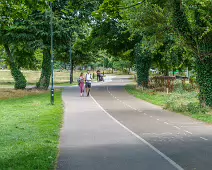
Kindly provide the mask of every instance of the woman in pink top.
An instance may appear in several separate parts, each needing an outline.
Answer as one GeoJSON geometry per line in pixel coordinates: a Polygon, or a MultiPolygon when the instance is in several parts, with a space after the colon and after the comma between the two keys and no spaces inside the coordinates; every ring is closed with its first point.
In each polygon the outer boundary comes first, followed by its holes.
{"type": "Polygon", "coordinates": [[[83,75],[83,73],[81,73],[79,79],[79,84],[80,90],[81,96],[80,94],[81,97],[84,96],[84,85],[85,79],[83,75]]]}

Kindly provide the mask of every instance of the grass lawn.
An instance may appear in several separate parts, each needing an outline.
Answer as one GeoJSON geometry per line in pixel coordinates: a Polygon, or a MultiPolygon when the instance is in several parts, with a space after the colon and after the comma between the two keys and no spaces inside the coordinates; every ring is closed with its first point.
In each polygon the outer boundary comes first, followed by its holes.
{"type": "Polygon", "coordinates": [[[150,91],[142,91],[135,88],[135,85],[127,85],[125,89],[127,90],[127,92],[138,98],[146,101],[153,104],[160,106],[165,106],[166,102],[165,103],[167,96],[167,95],[163,93],[157,93],[150,91]]]}
{"type": "Polygon", "coordinates": [[[198,120],[200,120],[208,123],[212,123],[212,109],[210,108],[202,108],[199,104],[197,94],[196,92],[185,92],[187,91],[181,92],[175,92],[171,94],[167,94],[162,92],[155,92],[152,90],[146,90],[142,91],[141,89],[136,89],[136,85],[127,85],[125,88],[127,92],[140,99],[144,100],[148,102],[156,105],[161,106],[166,109],[189,116],[198,120]]]}
{"type": "Polygon", "coordinates": [[[55,83],[55,86],[77,86],[79,84],[77,82],[73,82],[71,85],[69,82],[65,82],[63,83],[55,83]]]}
{"type": "MultiPolygon", "coordinates": [[[[73,79],[74,80],[73,84],[70,85],[69,80],[70,82],[70,72],[66,71],[62,71],[64,72],[55,72],[55,86],[76,86],[77,84],[77,79],[78,79],[81,72],[78,71],[74,72],[73,79]]],[[[0,70],[0,89],[3,88],[14,88],[14,80],[12,76],[11,75],[10,70],[0,70]]],[[[27,82],[27,86],[35,86],[39,79],[40,75],[40,71],[32,71],[28,70],[30,71],[22,71],[24,75],[26,78],[27,82]]],[[[96,82],[96,74],[93,81],[94,82],[96,82]]],[[[86,72],[83,73],[86,74],[86,72]]],[[[92,71],[91,73],[93,73],[92,71]]],[[[50,84],[51,86],[51,83],[50,84]]]]}
{"type": "Polygon", "coordinates": [[[50,105],[50,93],[42,91],[43,92],[29,92],[23,91],[24,95],[16,94],[21,92],[14,91],[12,96],[17,98],[9,98],[0,99],[0,119],[1,117],[0,126],[0,169],[23,170],[33,170],[31,169],[47,170],[54,169],[58,152],[59,138],[62,121],[63,109],[63,105],[61,97],[61,91],[55,91],[55,106],[50,105]]]}
{"type": "MultiPolygon", "coordinates": [[[[14,80],[12,76],[11,75],[10,70],[0,70],[0,87],[6,88],[7,87],[13,87],[14,85],[14,80]]],[[[30,71],[22,71],[24,75],[26,78],[28,85],[34,85],[34,87],[37,81],[38,83],[40,76],[40,71],[32,71],[28,70],[30,71]]],[[[63,71],[65,72],[55,72],[55,84],[59,84],[68,83],[70,79],[70,73],[67,71],[63,71]]],[[[80,74],[80,72],[74,72],[74,78],[73,76],[74,81],[76,81],[80,74]]]]}

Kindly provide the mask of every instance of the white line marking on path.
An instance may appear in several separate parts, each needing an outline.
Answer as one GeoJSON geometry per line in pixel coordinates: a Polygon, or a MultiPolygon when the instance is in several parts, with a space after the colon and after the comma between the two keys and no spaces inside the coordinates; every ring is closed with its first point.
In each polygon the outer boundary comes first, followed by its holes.
{"type": "Polygon", "coordinates": [[[203,137],[199,137],[202,139],[206,141],[209,140],[203,137]]]}
{"type": "MultiPolygon", "coordinates": [[[[122,101],[118,98],[116,97],[109,91],[108,87],[107,85],[107,90],[109,93],[110,94],[119,101],[126,105],[128,107],[136,111],[143,112],[143,111],[138,110],[129,105],[122,101]]],[[[190,123],[191,122],[187,123],[181,123],[184,124],[191,124],[189,125],[198,124],[202,124],[202,122],[198,123],[200,122],[190,123]]],[[[187,135],[186,134],[186,133],[193,134],[191,132],[185,130],[184,132],[187,132],[183,134],[187,135]]],[[[179,130],[181,129],[181,128],[177,126],[172,126],[175,128],[179,130]]],[[[203,137],[199,137],[202,139],[206,141],[209,140],[203,137]]],[[[168,125],[170,124],[167,122],[163,122],[168,125]]],[[[180,126],[183,127],[191,127],[189,126],[180,126]]],[[[150,118],[153,118],[153,116],[150,116],[150,118]]],[[[157,119],[157,121],[160,121],[160,119],[157,119]]],[[[145,112],[144,115],[147,115],[145,112]]],[[[194,127],[199,127],[200,126],[196,126],[194,127]]],[[[193,127],[195,126],[191,126],[193,127]]]]}
{"type": "Polygon", "coordinates": [[[128,107],[136,111],[137,111],[137,109],[132,107],[132,106],[129,105],[122,101],[111,93],[108,88],[108,87],[107,85],[107,90],[114,98],[122,103],[128,107]]]}
{"type": "Polygon", "coordinates": [[[193,134],[190,132],[185,130],[186,133],[193,134]]]}
{"type": "Polygon", "coordinates": [[[119,101],[128,107],[136,111],[137,111],[137,109],[132,107],[132,106],[129,105],[122,101],[111,93],[108,88],[108,87],[107,85],[107,90],[111,95],[111,96],[117,100],[118,101],[119,101]]]}
{"type": "Polygon", "coordinates": [[[173,127],[180,130],[180,127],[174,126],[173,127]]]}
{"type": "Polygon", "coordinates": [[[108,115],[112,120],[118,124],[127,131],[133,135],[138,139],[148,146],[153,150],[167,161],[178,170],[183,170],[183,168],[167,156],[152,145],[138,135],[124,125],[116,119],[105,110],[95,99],[91,96],[92,99],[102,111],[108,115]]]}

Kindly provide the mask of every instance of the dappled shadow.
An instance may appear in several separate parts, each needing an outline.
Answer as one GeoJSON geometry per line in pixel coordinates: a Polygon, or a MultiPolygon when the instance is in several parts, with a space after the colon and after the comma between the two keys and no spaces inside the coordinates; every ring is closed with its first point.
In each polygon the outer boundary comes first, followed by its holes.
{"type": "Polygon", "coordinates": [[[131,170],[129,169],[136,170],[151,170],[160,168],[162,170],[172,170],[176,169],[166,161],[160,156],[156,154],[152,150],[140,143],[134,144],[115,143],[113,144],[98,145],[80,146],[74,146],[61,148],[61,155],[59,159],[58,166],[57,170],[65,170],[69,169],[74,170],[131,170]]]}
{"type": "Polygon", "coordinates": [[[123,86],[115,85],[111,85],[108,90],[112,87],[111,91],[113,95],[117,97],[113,98],[105,89],[105,87],[94,91],[93,94],[95,98],[102,107],[111,115],[117,120],[150,143],[173,160],[182,166],[186,170],[196,169],[205,170],[212,169],[212,164],[211,160],[212,154],[212,129],[207,128],[204,124],[198,124],[198,122],[188,117],[175,113],[163,110],[157,106],[151,104],[129,96],[124,90],[123,86]],[[180,128],[181,123],[186,125],[190,125],[189,128],[180,128]],[[198,125],[195,131],[192,128],[192,123],[193,126],[198,125]],[[195,132],[191,134],[190,130],[193,130],[195,132]],[[125,103],[118,101],[117,98],[125,103]],[[125,104],[130,105],[131,107],[126,106],[125,104]],[[137,110],[133,110],[134,107],[137,110]],[[203,139],[206,138],[207,140],[203,139]]]}
{"type": "MultiPolygon", "coordinates": [[[[131,169],[135,170],[139,169],[158,170],[172,169],[174,167],[163,167],[162,163],[168,163],[161,157],[157,158],[158,154],[154,152],[141,141],[116,123],[111,121],[113,120],[105,113],[107,112],[123,125],[144,139],[181,166],[186,170],[191,170],[195,169],[206,170],[211,169],[212,165],[210,159],[212,156],[212,139],[210,130],[203,134],[205,128],[201,127],[203,131],[201,132],[191,134],[185,131],[187,129],[178,129],[173,126],[178,126],[173,122],[193,123],[191,119],[178,114],[162,110],[162,109],[149,103],[139,100],[124,92],[124,84],[116,83],[112,82],[93,87],[91,92],[96,101],[103,107],[106,112],[97,109],[98,105],[95,107],[90,107],[91,103],[87,106],[87,110],[78,111],[72,116],[75,118],[80,114],[82,115],[72,121],[71,128],[66,132],[72,134],[69,138],[70,143],[65,143],[61,149],[61,153],[58,164],[58,169],[87,170],[127,170],[131,169]],[[127,133],[130,136],[123,135],[123,131],[127,133]],[[108,92],[108,87],[113,96],[108,92]],[[134,140],[129,142],[129,138],[134,140]],[[90,124],[86,124],[89,120],[90,124]],[[205,137],[207,140],[201,137],[205,137]],[[170,123],[174,124],[166,124],[170,123]]],[[[77,93],[72,93],[73,97],[71,102],[74,107],[77,93]]],[[[82,99],[82,105],[86,104],[86,102],[93,101],[89,98],[82,99]]]]}

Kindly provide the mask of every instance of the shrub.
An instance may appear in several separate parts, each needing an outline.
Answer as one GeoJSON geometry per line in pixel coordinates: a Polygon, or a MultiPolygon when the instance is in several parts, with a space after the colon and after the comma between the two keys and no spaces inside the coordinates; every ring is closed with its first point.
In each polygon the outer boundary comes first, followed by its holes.
{"type": "Polygon", "coordinates": [[[177,92],[175,92],[171,94],[166,102],[165,107],[167,109],[169,109],[176,112],[184,112],[182,113],[188,112],[192,114],[207,113],[208,109],[207,108],[203,108],[200,104],[198,100],[198,96],[197,92],[187,92],[184,90],[180,88],[178,88],[177,92]]]}
{"type": "Polygon", "coordinates": [[[200,113],[205,114],[209,111],[208,110],[206,107],[202,107],[199,102],[192,102],[194,103],[189,103],[187,106],[188,113],[189,112],[193,114],[199,114],[200,113]]]}

